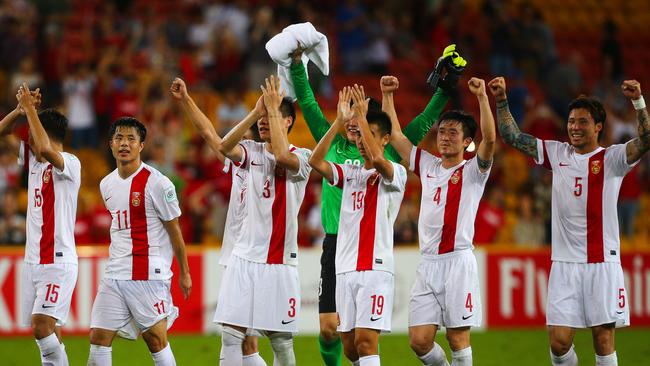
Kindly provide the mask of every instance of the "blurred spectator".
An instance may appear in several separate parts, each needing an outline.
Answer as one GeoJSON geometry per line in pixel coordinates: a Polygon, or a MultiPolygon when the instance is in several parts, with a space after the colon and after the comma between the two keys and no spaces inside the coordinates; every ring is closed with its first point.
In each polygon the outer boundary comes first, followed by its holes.
{"type": "Polygon", "coordinates": [[[579,52],[573,50],[565,61],[557,63],[551,68],[544,79],[545,83],[545,90],[548,97],[549,103],[555,112],[559,115],[564,117],[568,116],[568,103],[579,95],[583,82],[580,70],[583,59],[579,52]]]}
{"type": "Polygon", "coordinates": [[[392,58],[392,54],[390,49],[389,40],[391,36],[390,31],[391,27],[389,15],[385,11],[378,7],[374,13],[374,21],[368,23],[368,44],[365,56],[365,60],[369,72],[379,75],[383,75],[388,73],[388,66],[392,58]]]}
{"type": "Polygon", "coordinates": [[[18,194],[17,190],[10,189],[5,191],[2,195],[2,207],[0,221],[0,244],[24,245],[26,240],[26,224],[25,215],[19,212],[17,198],[18,194]]]}
{"type": "Polygon", "coordinates": [[[518,54],[524,72],[539,79],[556,61],[556,53],[554,40],[552,31],[548,25],[543,21],[540,11],[530,3],[524,2],[521,7],[521,11],[519,16],[520,26],[518,41],[520,42],[522,50],[518,54]]]}
{"type": "Polygon", "coordinates": [[[412,199],[403,199],[399,214],[394,226],[394,240],[395,244],[411,244],[418,243],[418,223],[419,209],[412,199]]]}
{"type": "Polygon", "coordinates": [[[545,243],[551,243],[551,212],[552,190],[552,174],[540,167],[536,167],[533,176],[537,179],[533,179],[534,205],[535,212],[541,217],[544,223],[545,231],[545,243]]]}
{"type": "Polygon", "coordinates": [[[499,230],[503,225],[505,221],[505,213],[503,199],[503,192],[501,188],[497,186],[488,186],[485,189],[484,197],[488,199],[482,199],[480,203],[476,216],[475,225],[474,243],[481,244],[489,244],[494,243],[498,237],[499,230]]]}
{"type": "Polygon", "coordinates": [[[535,211],[532,196],[528,193],[519,194],[519,206],[518,210],[517,221],[513,229],[514,244],[525,246],[541,246],[545,241],[545,230],[543,221],[535,211]]]}
{"type": "Polygon", "coordinates": [[[266,50],[265,45],[279,30],[274,28],[273,21],[273,10],[268,6],[262,6],[257,11],[249,32],[250,42],[250,46],[248,50],[246,60],[248,63],[248,69],[247,73],[248,79],[248,88],[252,90],[257,90],[267,76],[276,73],[277,65],[271,61],[266,50]]]}
{"type": "Polygon", "coordinates": [[[17,160],[17,157],[13,151],[7,146],[3,144],[0,144],[0,194],[3,194],[7,189],[16,188],[20,177],[21,171],[20,167],[16,164],[17,160]]]}
{"type": "Polygon", "coordinates": [[[345,0],[337,9],[336,19],[338,24],[338,47],[340,54],[340,61],[339,66],[343,72],[348,73],[361,72],[365,71],[365,50],[367,46],[366,20],[366,11],[360,0],[345,0]]]}
{"type": "Polygon", "coordinates": [[[623,180],[620,190],[617,208],[620,230],[621,236],[627,239],[633,239],[635,232],[635,223],[640,208],[641,186],[642,184],[639,175],[639,167],[637,165],[627,174],[623,180]]]}
{"type": "Polygon", "coordinates": [[[95,76],[91,73],[87,64],[80,64],[75,67],[74,73],[66,78],[63,83],[63,93],[65,100],[66,108],[66,112],[72,137],[71,142],[71,148],[76,149],[84,147],[95,147],[97,143],[97,136],[96,115],[94,110],[93,95],[96,83],[95,76]]]}
{"type": "Polygon", "coordinates": [[[23,83],[27,83],[31,90],[42,87],[43,85],[43,81],[40,73],[35,68],[34,60],[30,57],[26,57],[20,61],[18,69],[12,74],[9,86],[10,84],[9,96],[15,100],[14,96],[19,88],[23,83]]]}
{"type": "Polygon", "coordinates": [[[624,73],[623,54],[618,38],[618,28],[615,22],[611,19],[607,19],[603,24],[602,33],[602,41],[601,48],[603,64],[608,65],[603,72],[603,77],[614,80],[618,80],[622,79],[624,73]]]}
{"type": "Polygon", "coordinates": [[[322,224],[321,215],[321,188],[320,184],[313,185],[315,202],[311,207],[308,212],[304,223],[306,227],[305,228],[306,233],[309,235],[311,244],[314,246],[321,246],[325,235],[322,224]]]}
{"type": "Polygon", "coordinates": [[[240,95],[233,89],[227,89],[224,93],[223,98],[217,109],[217,115],[221,136],[225,136],[234,126],[246,117],[248,113],[248,109],[243,103],[240,95]]]}

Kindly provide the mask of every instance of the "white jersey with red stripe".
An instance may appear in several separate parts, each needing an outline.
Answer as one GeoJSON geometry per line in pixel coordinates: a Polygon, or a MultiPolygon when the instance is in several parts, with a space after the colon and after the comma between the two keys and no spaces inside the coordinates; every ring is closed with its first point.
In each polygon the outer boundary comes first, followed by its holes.
{"type": "Polygon", "coordinates": [[[166,280],[172,277],[171,267],[173,251],[171,241],[163,223],[179,217],[181,213],[174,185],[168,178],[151,166],[142,162],[140,167],[130,176],[124,179],[119,176],[117,169],[104,177],[100,183],[100,191],[106,207],[111,214],[112,220],[110,231],[111,241],[109,249],[109,258],[104,277],[119,280],[166,280]]]}
{"type": "Polygon", "coordinates": [[[364,167],[350,164],[331,164],[333,175],[331,184],[342,189],[342,200],[336,248],[335,265],[337,274],[355,271],[366,271],[370,270],[394,272],[393,246],[393,228],[404,194],[407,177],[406,169],[397,163],[391,162],[394,170],[392,182],[386,179],[374,169],[365,169],[364,167]]]}
{"type": "Polygon", "coordinates": [[[626,144],[618,144],[605,148],[599,147],[589,154],[578,154],[572,145],[562,142],[537,139],[538,155],[536,162],[553,172],[552,209],[552,261],[583,263],[620,262],[620,244],[617,211],[618,194],[624,177],[637,163],[627,164],[626,144]]]}
{"type": "Polygon", "coordinates": [[[422,184],[422,193],[418,227],[420,250],[424,257],[440,255],[457,251],[474,249],[473,240],[476,214],[490,171],[480,172],[476,156],[468,160],[464,160],[457,165],[449,168],[443,168],[441,159],[422,149],[414,147],[411,152],[409,169],[419,176],[422,184]]]}
{"type": "Polygon", "coordinates": [[[18,163],[23,166],[27,161],[28,177],[28,194],[25,262],[33,264],[72,263],[77,263],[77,255],[75,247],[74,228],[76,219],[77,199],[81,181],[81,164],[77,157],[65,152],[61,152],[64,162],[63,170],[58,169],[48,162],[39,162],[29,148],[29,144],[21,143],[19,153],[18,163]]]}
{"type": "Polygon", "coordinates": [[[238,163],[233,163],[230,159],[226,158],[224,162],[224,173],[228,173],[231,177],[231,182],[230,199],[227,212],[221,249],[220,254],[219,264],[223,265],[227,265],[234,247],[234,246],[241,234],[246,214],[246,194],[248,183],[248,171],[240,167],[238,163]]]}
{"type": "Polygon", "coordinates": [[[298,261],[297,245],[298,223],[298,215],[311,169],[308,163],[311,150],[290,146],[290,150],[299,160],[299,170],[293,171],[276,166],[275,156],[267,148],[266,143],[247,140],[240,143],[244,151],[240,168],[248,172],[246,215],[241,236],[235,244],[232,254],[253,262],[261,263],[297,265],[298,261]]]}

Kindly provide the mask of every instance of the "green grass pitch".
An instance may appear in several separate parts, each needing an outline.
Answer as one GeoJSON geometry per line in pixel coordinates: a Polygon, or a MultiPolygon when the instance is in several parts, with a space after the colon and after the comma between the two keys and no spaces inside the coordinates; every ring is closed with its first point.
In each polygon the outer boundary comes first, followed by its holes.
{"type": "MultiPolygon", "coordinates": [[[[472,342],[474,365],[531,365],[550,365],[547,336],[543,329],[532,330],[494,330],[472,333],[472,342]]],[[[170,340],[178,365],[217,365],[220,345],[220,339],[216,336],[172,336],[170,340]]],[[[617,331],[616,342],[619,364],[624,365],[650,365],[650,329],[624,329],[617,331]]],[[[40,365],[36,343],[32,339],[25,337],[18,338],[0,338],[0,364],[5,366],[14,365],[40,365]]],[[[410,350],[407,335],[388,335],[380,337],[381,359],[382,365],[421,365],[410,350]]],[[[154,365],[142,339],[135,342],[118,339],[113,343],[113,365],[154,365]]],[[[295,341],[297,365],[321,365],[316,337],[298,336],[295,341]]],[[[86,365],[89,347],[87,337],[71,337],[64,338],[71,365],[86,365]]],[[[595,363],[592,347],[590,333],[584,330],[578,332],[575,342],[576,348],[581,364],[591,365],[595,363]]],[[[268,365],[272,365],[272,355],[268,340],[260,339],[260,350],[268,365]]],[[[437,339],[450,356],[444,335],[440,334],[437,339]]],[[[350,365],[347,361],[342,365],[350,365]]]]}

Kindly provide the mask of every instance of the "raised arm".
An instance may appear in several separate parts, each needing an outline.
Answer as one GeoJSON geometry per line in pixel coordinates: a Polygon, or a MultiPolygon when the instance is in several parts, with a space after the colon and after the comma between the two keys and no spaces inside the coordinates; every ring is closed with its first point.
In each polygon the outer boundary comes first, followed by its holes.
{"type": "Polygon", "coordinates": [[[320,141],[318,143],[311,155],[309,163],[312,168],[321,174],[324,178],[330,182],[332,182],[333,174],[331,166],[325,159],[325,157],[330,148],[332,143],[345,122],[350,119],[353,115],[350,109],[350,103],[352,95],[350,87],[344,87],[339,93],[339,98],[337,108],[337,118],[320,141]]]}
{"type": "Polygon", "coordinates": [[[269,123],[271,138],[271,149],[278,165],[292,171],[298,171],[300,168],[300,162],[297,156],[290,152],[290,146],[288,140],[284,119],[280,111],[280,106],[284,98],[284,94],[280,89],[280,79],[272,75],[269,78],[265,79],[265,83],[262,87],[264,103],[268,114],[269,123]]]}
{"type": "Polygon", "coordinates": [[[641,158],[650,148],[650,120],[646,105],[641,92],[640,82],[634,80],[625,80],[622,86],[623,94],[631,100],[636,111],[638,124],[637,126],[638,136],[628,143],[626,149],[628,164],[632,164],[641,158]]]}
{"type": "Polygon", "coordinates": [[[474,77],[469,80],[468,85],[470,90],[477,98],[480,109],[480,124],[482,139],[477,150],[477,160],[479,168],[483,173],[488,170],[492,164],[496,140],[496,132],[494,120],[489,103],[485,87],[485,81],[474,77]]]}
{"type": "Polygon", "coordinates": [[[33,142],[32,149],[37,156],[41,156],[59,170],[64,170],[64,159],[61,153],[55,149],[40,120],[36,109],[37,99],[30,91],[26,83],[23,83],[16,96],[19,102],[20,106],[26,114],[33,142]]]}
{"type": "Polygon", "coordinates": [[[501,136],[504,142],[529,156],[533,158],[537,158],[537,140],[534,136],[521,132],[509,109],[506,93],[506,85],[504,77],[496,77],[487,84],[496,101],[498,129],[501,136]]]}
{"type": "Polygon", "coordinates": [[[178,218],[176,218],[170,221],[164,222],[162,223],[170,238],[173,250],[179,266],[179,284],[183,293],[184,298],[187,299],[191,292],[192,286],[192,282],[186,252],[185,243],[182,235],[178,218]]]}
{"type": "Polygon", "coordinates": [[[399,80],[393,76],[383,76],[380,81],[380,86],[382,93],[382,110],[390,117],[391,123],[391,134],[390,143],[402,160],[409,160],[413,144],[406,136],[403,132],[396,113],[394,102],[394,92],[399,88],[399,80]]]}
{"type": "Polygon", "coordinates": [[[394,169],[392,163],[384,157],[383,151],[375,139],[369,127],[366,117],[368,109],[368,105],[369,99],[365,99],[365,93],[363,87],[355,84],[354,88],[352,90],[353,108],[355,115],[358,119],[359,123],[359,128],[363,145],[367,152],[374,168],[388,181],[392,181],[394,173],[394,169]]]}
{"type": "Polygon", "coordinates": [[[329,129],[330,125],[321,110],[315,98],[312,90],[309,84],[306,71],[301,59],[303,49],[299,47],[293,52],[292,57],[293,61],[290,67],[290,73],[298,103],[303,113],[304,118],[313,137],[318,142],[326,134],[329,129]]]}
{"type": "Polygon", "coordinates": [[[260,118],[266,114],[263,102],[263,97],[260,96],[254,109],[225,136],[223,138],[219,147],[219,152],[235,162],[239,162],[242,160],[244,153],[243,148],[238,144],[246,133],[260,118]]]}
{"type": "Polygon", "coordinates": [[[188,93],[186,85],[184,81],[177,77],[172,83],[170,90],[173,97],[180,105],[183,110],[185,115],[191,122],[200,135],[217,154],[218,159],[223,163],[226,157],[219,151],[222,139],[218,134],[212,123],[206,115],[199,108],[188,93]]]}

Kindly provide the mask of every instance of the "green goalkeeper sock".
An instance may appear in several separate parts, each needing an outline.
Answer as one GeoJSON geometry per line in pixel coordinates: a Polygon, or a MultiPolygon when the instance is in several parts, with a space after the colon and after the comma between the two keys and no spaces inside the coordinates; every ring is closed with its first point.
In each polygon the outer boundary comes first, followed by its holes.
{"type": "Polygon", "coordinates": [[[339,337],[334,340],[329,342],[325,340],[321,337],[319,337],[319,343],[321,356],[326,366],[341,366],[342,347],[342,343],[340,337],[339,337]]]}

